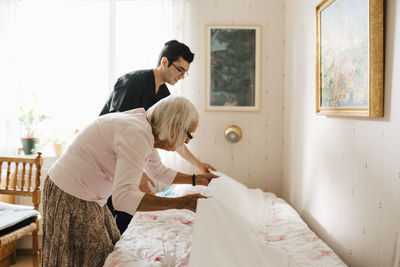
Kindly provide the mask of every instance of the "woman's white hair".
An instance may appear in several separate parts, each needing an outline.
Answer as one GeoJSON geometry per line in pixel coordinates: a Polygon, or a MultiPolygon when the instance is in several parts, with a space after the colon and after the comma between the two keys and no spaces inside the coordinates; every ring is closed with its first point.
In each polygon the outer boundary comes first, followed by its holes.
{"type": "Polygon", "coordinates": [[[187,134],[186,132],[197,126],[199,119],[199,114],[195,106],[187,99],[183,97],[171,95],[161,100],[149,108],[146,112],[146,118],[153,128],[153,133],[156,138],[161,141],[165,141],[169,144],[178,147],[184,144],[187,134]]]}

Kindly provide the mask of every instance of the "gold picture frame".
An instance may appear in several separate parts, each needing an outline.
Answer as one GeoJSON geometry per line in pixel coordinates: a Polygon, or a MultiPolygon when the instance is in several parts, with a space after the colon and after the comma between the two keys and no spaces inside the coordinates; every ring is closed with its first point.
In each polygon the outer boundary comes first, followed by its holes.
{"type": "Polygon", "coordinates": [[[261,69],[261,25],[238,25],[205,25],[206,55],[206,111],[260,111],[261,105],[261,81],[260,77],[261,69]]]}
{"type": "Polygon", "coordinates": [[[383,101],[384,87],[384,7],[383,0],[323,0],[316,6],[316,113],[320,115],[364,117],[383,117],[384,113],[383,101]]]}

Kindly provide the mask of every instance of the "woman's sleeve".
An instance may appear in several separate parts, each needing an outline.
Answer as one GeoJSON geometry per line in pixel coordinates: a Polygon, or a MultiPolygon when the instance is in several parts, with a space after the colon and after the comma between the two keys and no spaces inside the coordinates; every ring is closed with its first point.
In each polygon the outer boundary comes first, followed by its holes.
{"type": "Polygon", "coordinates": [[[177,173],[176,171],[166,167],[163,165],[159,156],[158,151],[157,149],[153,149],[152,153],[151,153],[146,161],[145,166],[145,171],[147,175],[151,178],[156,180],[166,185],[171,185],[177,173]]]}
{"type": "Polygon", "coordinates": [[[145,194],[139,190],[139,185],[145,164],[145,158],[152,152],[152,141],[150,137],[145,134],[136,132],[133,138],[131,132],[126,131],[115,138],[116,166],[114,178],[112,198],[115,210],[123,211],[133,215],[145,194]]]}

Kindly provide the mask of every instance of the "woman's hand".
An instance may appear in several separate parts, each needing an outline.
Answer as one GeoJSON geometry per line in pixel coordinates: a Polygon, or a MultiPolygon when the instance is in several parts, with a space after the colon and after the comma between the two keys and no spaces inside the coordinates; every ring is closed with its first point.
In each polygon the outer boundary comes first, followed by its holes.
{"type": "Polygon", "coordinates": [[[179,197],[160,197],[156,195],[150,194],[145,194],[142,199],[136,211],[154,211],[158,210],[179,209],[187,209],[195,212],[197,207],[197,200],[200,198],[208,198],[205,196],[197,193],[195,194],[190,194],[179,197]]]}
{"type": "Polygon", "coordinates": [[[219,176],[212,173],[205,173],[203,174],[199,174],[195,175],[195,185],[202,185],[207,186],[211,180],[211,179],[218,178],[219,176]]]}
{"type": "Polygon", "coordinates": [[[192,194],[186,195],[181,197],[183,201],[183,205],[182,208],[184,209],[188,209],[194,212],[196,212],[197,204],[197,200],[201,198],[205,198],[206,199],[207,197],[198,193],[194,194],[192,194]]]}

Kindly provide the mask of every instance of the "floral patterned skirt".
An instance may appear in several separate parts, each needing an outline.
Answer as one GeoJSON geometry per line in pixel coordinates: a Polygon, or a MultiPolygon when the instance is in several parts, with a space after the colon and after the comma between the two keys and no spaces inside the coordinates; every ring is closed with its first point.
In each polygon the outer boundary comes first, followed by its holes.
{"type": "Polygon", "coordinates": [[[43,197],[43,228],[42,251],[42,267],[53,266],[103,266],[105,260],[108,254],[112,252],[115,244],[120,238],[119,232],[114,220],[107,206],[100,207],[97,203],[80,199],[70,195],[60,189],[47,177],[44,184],[43,197]]]}

